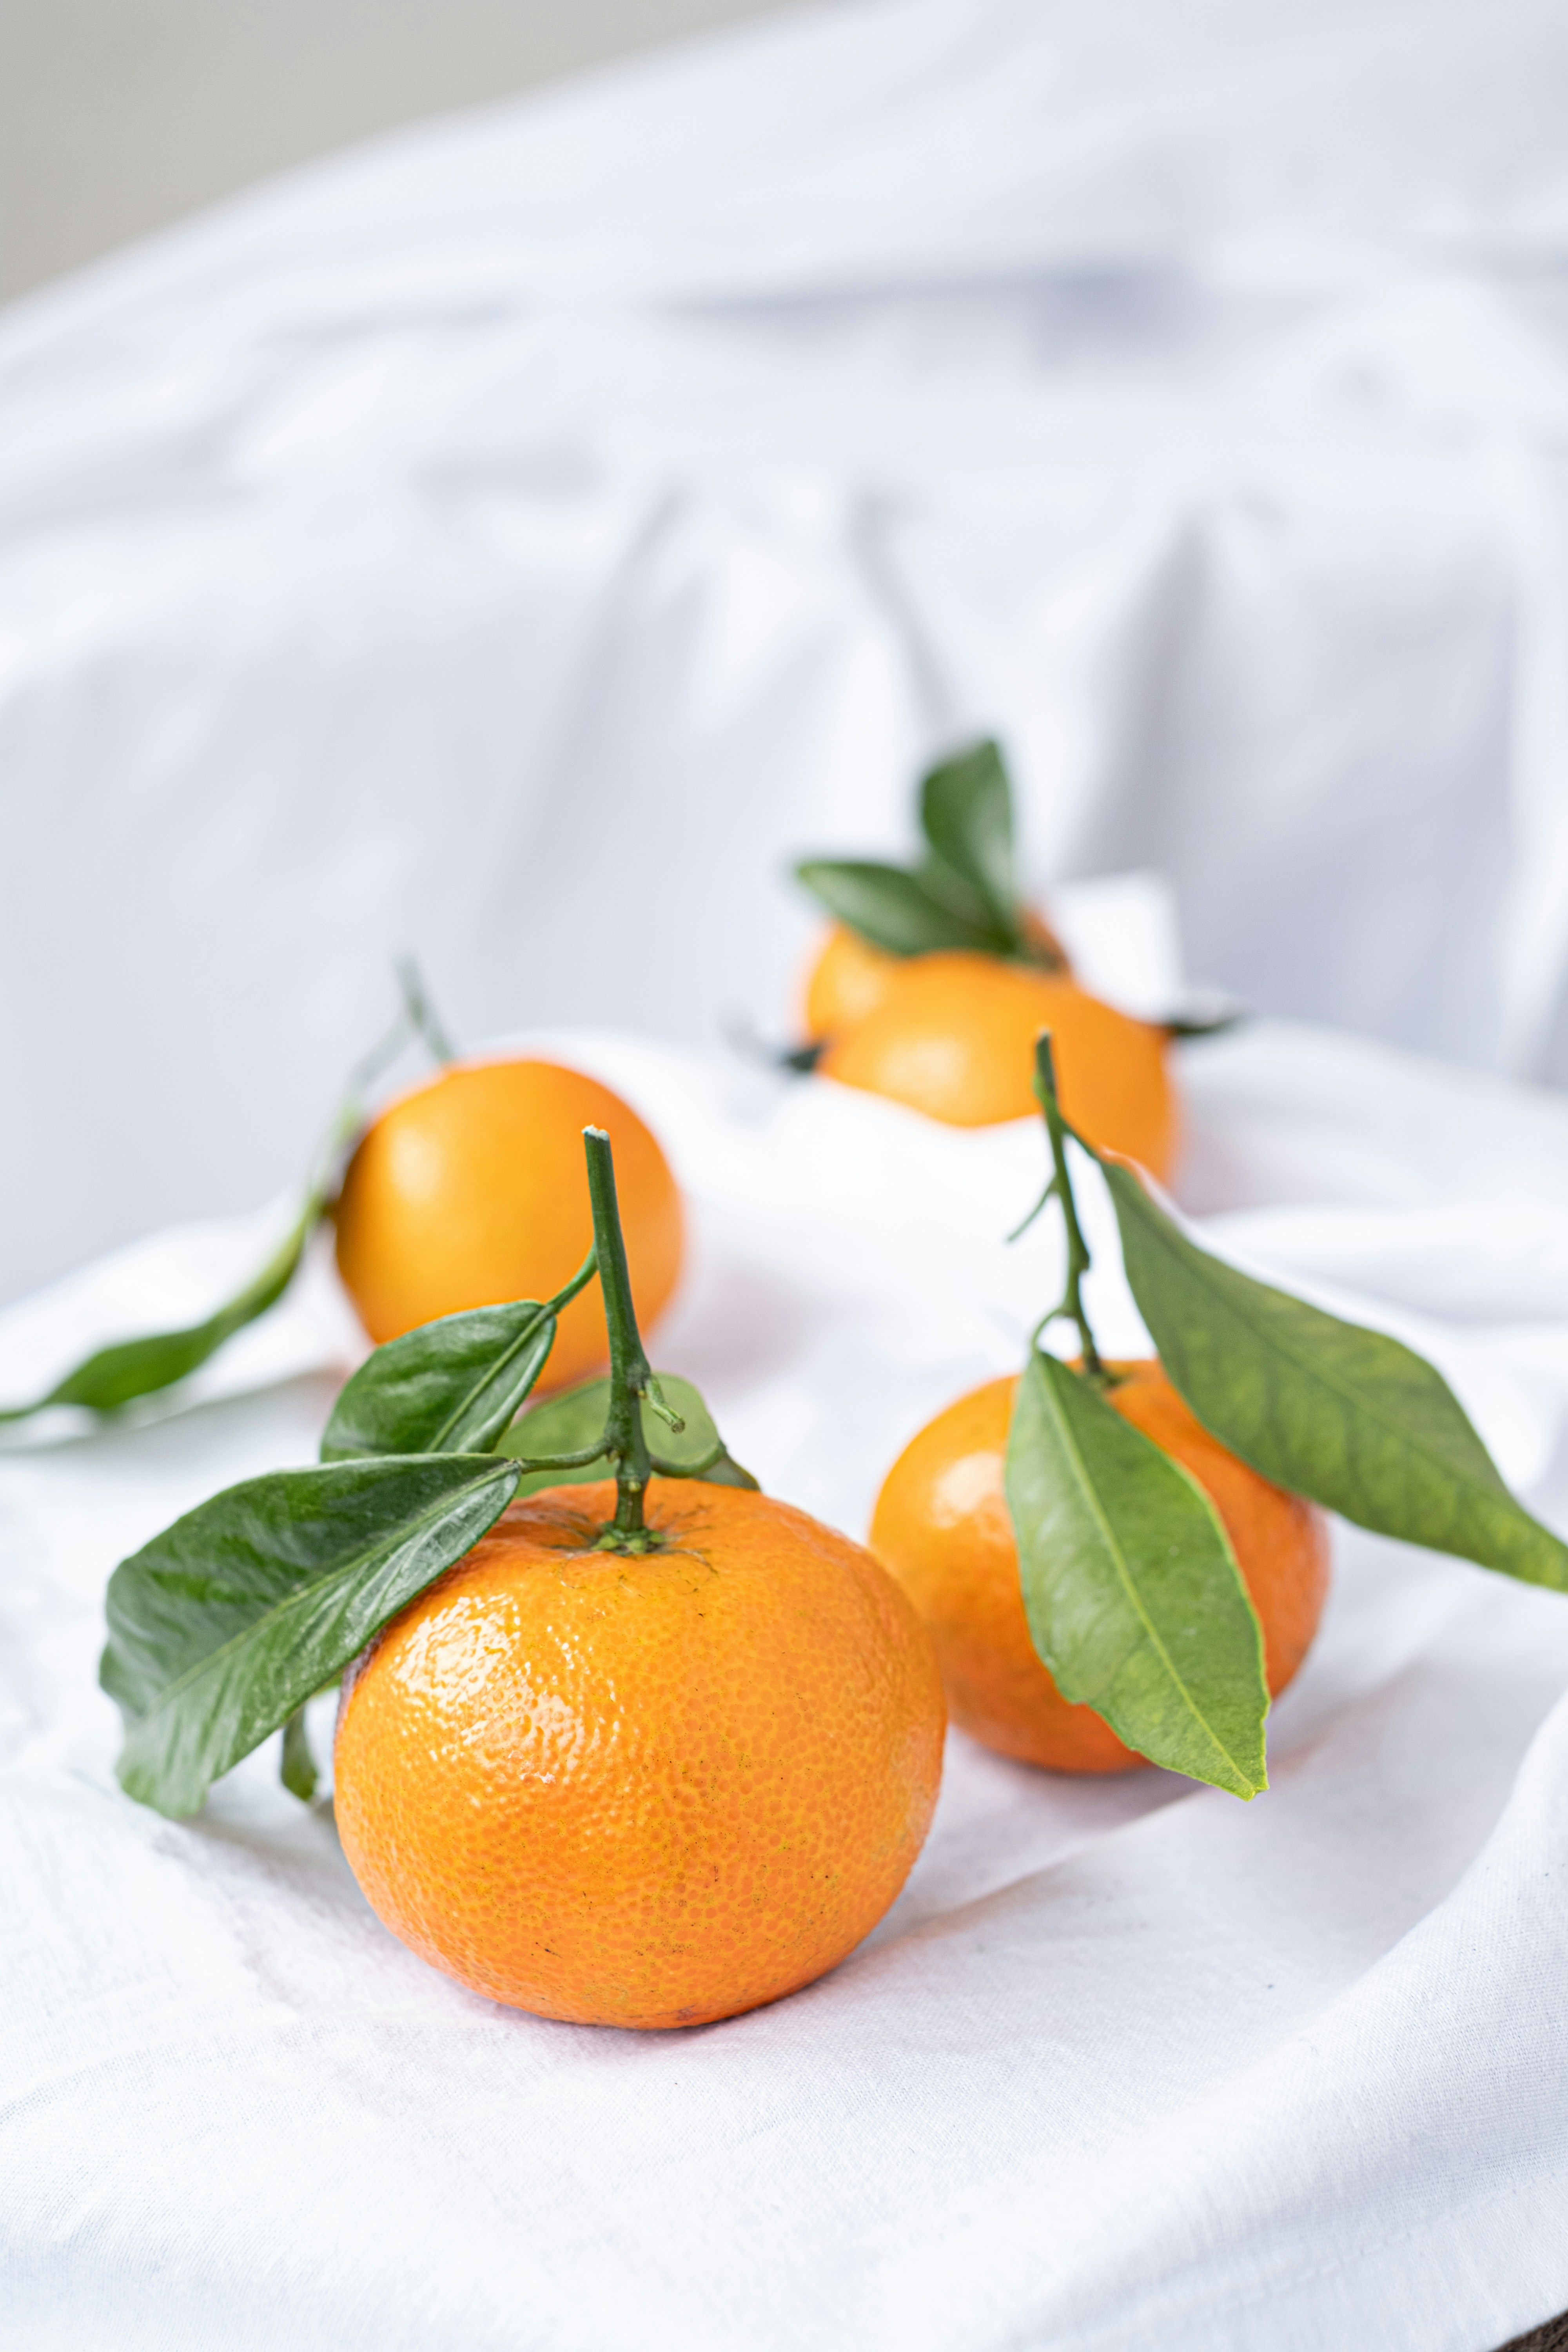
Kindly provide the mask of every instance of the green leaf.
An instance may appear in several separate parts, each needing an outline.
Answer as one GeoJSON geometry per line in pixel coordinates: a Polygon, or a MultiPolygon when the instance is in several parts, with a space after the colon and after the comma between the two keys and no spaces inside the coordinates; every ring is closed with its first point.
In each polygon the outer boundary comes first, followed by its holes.
{"type": "MultiPolygon", "coordinates": [[[[700,1482],[755,1492],[761,1491],[758,1479],[731,1456],[726,1449],[702,1471],[684,1474],[698,1478],[700,1482]]],[[[668,1475],[668,1471],[661,1471],[661,1475],[668,1475]]]]}
{"type": "Polygon", "coordinates": [[[935,858],[973,890],[989,924],[1015,947],[1022,946],[1015,869],[1013,806],[1009,781],[999,747],[994,740],[985,740],[931,769],[923,780],[921,795],[921,824],[935,858]]]}
{"type": "Polygon", "coordinates": [[[1263,1475],[1376,1532],[1459,1557],[1531,1582],[1568,1591],[1568,1549],[1514,1499],[1447,1381],[1424,1358],[1385,1335],[1342,1320],[1216,1260],[1189,1240],[1125,1166],[1105,1163],[1132,1293],[1169,1377],[1205,1427],[1263,1475]]]}
{"type": "Polygon", "coordinates": [[[1249,1016],[1239,1010],[1208,1015],[1174,1015],[1158,1024],[1171,1039],[1180,1041],[1194,1041],[1226,1034],[1246,1023],[1249,1016]]]}
{"type": "Polygon", "coordinates": [[[1014,935],[1009,927],[995,920],[986,899],[964,878],[934,855],[929,855],[910,872],[928,898],[968,927],[972,932],[987,943],[982,951],[1000,954],[1012,951],[1014,935]]]}
{"type": "Polygon", "coordinates": [[[194,1326],[112,1344],[89,1355],[44,1396],[28,1404],[0,1410],[0,1422],[18,1420],[55,1406],[79,1406],[104,1413],[187,1377],[207,1360],[226,1339],[273,1305],[291,1281],[323,1203],[312,1194],[281,1244],[254,1278],[206,1319],[194,1326]]]}
{"type": "Polygon", "coordinates": [[[796,877],[830,912],[870,944],[906,957],[944,949],[965,949],[1006,953],[1012,941],[991,922],[974,919],[946,902],[918,875],[892,866],[868,861],[808,860],[795,866],[796,877]]]}
{"type": "MultiPolygon", "coordinates": [[[[578,1453],[597,1443],[604,1433],[610,1385],[607,1377],[589,1380],[537,1403],[499,1439],[494,1449],[498,1455],[517,1459],[578,1453]]],[[[593,1482],[613,1475],[613,1466],[605,1455],[595,1454],[586,1462],[556,1470],[524,1471],[518,1491],[521,1496],[553,1485],[593,1482]]],[[[645,1433],[656,1426],[644,1407],[645,1433]]]]}
{"type": "Polygon", "coordinates": [[[243,1288],[199,1324],[118,1342],[93,1352],[46,1394],[24,1405],[0,1409],[0,1423],[23,1419],[54,1407],[77,1406],[105,1413],[190,1376],[237,1331],[269,1308],[291,1283],[310,1236],[336,1187],[342,1159],[365,1120],[364,1091],[405,1042],[412,1018],[429,1019],[422,1000],[407,993],[418,984],[410,966],[402,980],[408,1003],[390,1030],[354,1067],[333,1117],[317,1143],[294,1223],[269,1259],[243,1288]]]}
{"type": "MultiPolygon", "coordinates": [[[[706,1482],[756,1489],[757,1481],[730,1457],[700,1394],[690,1382],[675,1374],[655,1374],[661,1397],[684,1424],[679,1432],[670,1430],[645,1400],[642,1408],[644,1432],[658,1475],[698,1478],[706,1482]]],[[[577,1453],[599,1440],[605,1426],[610,1385],[607,1378],[591,1380],[536,1405],[500,1439],[496,1453],[518,1459],[577,1453]]],[[[518,1490],[522,1496],[552,1486],[596,1481],[613,1475],[613,1465],[606,1455],[595,1454],[590,1461],[563,1468],[525,1471],[518,1490]]]]}
{"type": "Polygon", "coordinates": [[[1033,1351],[1017,1392],[1006,1450],[1005,1491],[1017,1540],[1024,1600],[1035,1646],[1067,1699],[1092,1706],[1129,1746],[1154,1761],[1247,1799],[1267,1786],[1263,1726],[1268,1705],[1259,1625],[1221,1522],[1198,1483],[1059,1360],[1033,1351]]]}
{"type": "Polygon", "coordinates": [[[118,1776],[129,1794],[173,1817],[197,1811],[210,1784],[290,1718],[311,1695],[337,1677],[380,1627],[481,1538],[511,1498],[519,1479],[511,1463],[448,1455],[340,1464],[268,1475],[230,1488],[185,1516],[116,1569],[108,1590],[109,1636],[99,1679],[123,1711],[126,1731],[118,1776]]]}
{"type": "Polygon", "coordinates": [[[455,1313],[412,1330],[378,1348],[343,1386],[321,1441],[323,1462],[375,1455],[486,1453],[513,1419],[536,1381],[552,1346],[557,1324],[546,1305],[526,1300],[455,1313]]]}
{"type": "Polygon", "coordinates": [[[310,1803],[315,1795],[319,1776],[310,1746],[303,1709],[297,1709],[289,1718],[283,1728],[280,1778],[285,1788],[303,1802],[310,1803]]]}

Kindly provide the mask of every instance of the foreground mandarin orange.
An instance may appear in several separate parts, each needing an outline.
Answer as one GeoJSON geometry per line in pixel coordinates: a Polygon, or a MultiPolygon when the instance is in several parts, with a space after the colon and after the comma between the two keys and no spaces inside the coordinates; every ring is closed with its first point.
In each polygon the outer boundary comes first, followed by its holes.
{"type": "MultiPolygon", "coordinates": [[[[679,1190],[659,1146],[639,1118],[612,1091],[583,1074],[545,1061],[520,1059],[457,1064],[389,1107],[370,1127],[350,1162],[335,1213],[338,1268],[369,1336],[378,1344],[450,1312],[523,1297],[549,1298],[568,1281],[593,1241],[592,1215],[581,1184],[582,1129],[589,1124],[607,1129],[614,1145],[634,1295],[640,1318],[655,1319],[674,1290],[682,1259],[683,1221],[679,1190]]],[[[563,1312],[548,1369],[548,1386],[564,1386],[602,1367],[608,1358],[603,1307],[596,1286],[573,1300],[563,1312]]]]}
{"type": "Polygon", "coordinates": [[[491,1999],[557,2019],[647,2029],[704,2022],[769,2002],[832,1969],[873,1927],[900,1889],[928,1830],[940,1780],[944,1703],[930,1640],[902,1592],[867,1551],[789,1506],[748,1490],[654,1479],[646,1513],[663,1547],[637,1556],[593,1549],[617,1499],[612,1483],[549,1489],[510,1507],[483,1540],[384,1630],[345,1682],[336,1738],[334,1809],[344,1848],[361,1886],[382,1920],[426,1959],[491,1999]]]}
{"type": "Polygon", "coordinates": [[[889,982],[876,1009],[832,1040],[816,1066],[838,1082],[891,1097],[952,1125],[978,1126],[1034,1115],[1038,1111],[1032,1087],[1035,1040],[1042,1029],[1051,1031],[1065,1115],[1096,1146],[1120,1151],[1163,1177],[1170,1171],[1176,1141],[1175,1103],[1167,1068],[1165,1034],[1091,996],[1066,974],[1049,973],[966,950],[909,958],[889,982]]]}
{"type": "MultiPolygon", "coordinates": [[[[870,1536],[871,1549],[903,1586],[934,1637],[953,1721],[983,1743],[1006,1755],[1063,1771],[1119,1771],[1142,1761],[1089,1706],[1067,1703],[1032,1646],[1019,1584],[1017,1552],[1004,1489],[1004,1462],[1016,1380],[991,1381],[957,1401],[922,1429],[895,1464],[878,1498],[870,1536]]],[[[1276,1696],[1293,1677],[1313,1639],[1326,1594],[1330,1562],[1326,1522],[1316,1507],[1265,1480],[1208,1434],[1171,1385],[1156,1360],[1112,1365],[1124,1377],[1108,1393],[1116,1409],[1197,1478],[1225,1526],[1262,1627],[1268,1688],[1276,1696]]]]}

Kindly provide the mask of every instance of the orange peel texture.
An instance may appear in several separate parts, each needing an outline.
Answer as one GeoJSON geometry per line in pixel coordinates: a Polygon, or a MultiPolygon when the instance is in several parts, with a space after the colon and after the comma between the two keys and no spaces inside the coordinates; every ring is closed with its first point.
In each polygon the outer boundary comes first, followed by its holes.
{"type": "MultiPolygon", "coordinates": [[[[367,1333],[378,1344],[452,1311],[524,1297],[549,1298],[572,1277],[594,1241],[591,1210],[583,1171],[583,1128],[600,1126],[611,1136],[635,1303],[645,1330],[657,1318],[677,1286],[684,1250],[680,1196],[663,1151],[646,1125],[617,1095],[584,1074],[542,1060],[517,1059],[455,1065],[388,1107],[369,1128],[350,1162],[335,1212],[337,1265],[367,1333]]],[[[608,1363],[607,1338],[597,1285],[591,1285],[563,1310],[542,1386],[565,1386],[608,1363]]]]}
{"type": "Polygon", "coordinates": [[[345,1684],[335,1741],[335,1812],[345,1853],[374,1910],[419,1956],[482,1995],[555,2019],[658,2029],[717,2020],[777,1999],[835,1967],[874,1926],[900,1889],[927,1833],[939,1783],[945,1711],[931,1643],[902,1591],[864,1549],[784,1503],[742,1490],[655,1479],[646,1510],[665,1548],[637,1558],[593,1549],[616,1504],[611,1483],[547,1490],[510,1507],[484,1539],[382,1633],[345,1684]]]}

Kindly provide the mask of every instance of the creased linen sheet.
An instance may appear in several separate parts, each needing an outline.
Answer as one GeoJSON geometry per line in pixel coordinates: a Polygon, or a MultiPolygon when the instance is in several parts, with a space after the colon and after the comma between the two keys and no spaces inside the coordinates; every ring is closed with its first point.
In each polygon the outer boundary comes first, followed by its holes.
{"type": "Polygon", "coordinates": [[[917,767],[976,729],[1001,732],[1016,764],[1030,886],[1155,866],[1172,880],[1193,972],[1258,1006],[1522,1075],[1568,1077],[1567,170],[1568,14],[1553,0],[893,0],[820,12],[387,142],[281,182],[17,308],[0,326],[0,1095],[27,1147],[0,1156],[0,1298],[175,1219],[243,1209],[289,1179],[346,1065],[383,1022],[388,955],[414,946],[460,1034],[527,1021],[591,1023],[709,1045],[724,1013],[777,1026],[807,921],[783,869],[810,849],[902,849],[917,767]]]}
{"type": "MultiPolygon", "coordinates": [[[[0,1460],[0,2269],[7,2352],[1321,2352],[1327,2345],[1487,2352],[1568,2298],[1568,1599],[1343,1529],[1321,1640],[1270,1722],[1271,1790],[1249,1806],[1154,1770],[1080,1782],[1005,1763],[953,1733],[936,1828],[898,1906],[837,1972],[776,2007],[719,2026],[650,2037],[554,2025],[491,2006],[424,1967],[384,1932],[357,1895],[323,1808],[300,1809],[258,1754],[185,1825],[135,1808],[113,1785],[114,1711],[93,1685],[104,1580],[115,1559],[221,1483],[310,1456],[340,1374],[363,1345],[322,1262],[297,1295],[203,1374],[202,1401],[134,1428],[40,1433],[0,1460]]],[[[1061,1269],[1047,1221],[1005,1245],[1044,1166],[1036,1123],[963,1133],[820,1080],[780,1083],[741,1062],[587,1033],[542,1041],[619,1087],[663,1136],[693,1208],[693,1267],[652,1351],[703,1385],[731,1445],[770,1488],[860,1534],[882,1472],[921,1421],[969,1383],[1013,1368],[1061,1269]]],[[[1519,1489],[1568,1528],[1568,1104],[1323,1031],[1266,1023],[1182,1053],[1189,1134],[1180,1189],[1210,1245],[1417,1345],[1441,1365],[1519,1489]]],[[[10,1395],[85,1344],[214,1297],[264,1238],[255,1221],[159,1237],[0,1319],[0,1385],[10,1395]]],[[[1108,1349],[1142,1342],[1096,1182],[1086,1176],[1093,1315],[1108,1349]]]]}

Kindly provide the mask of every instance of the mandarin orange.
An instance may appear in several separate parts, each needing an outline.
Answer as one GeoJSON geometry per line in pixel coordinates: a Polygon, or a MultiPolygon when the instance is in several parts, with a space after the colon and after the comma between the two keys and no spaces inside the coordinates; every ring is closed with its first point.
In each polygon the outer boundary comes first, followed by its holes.
{"type": "MultiPolygon", "coordinates": [[[[675,1288],[683,1255],[683,1218],[679,1194],[664,1154],[643,1121],[611,1090],[582,1073],[543,1060],[519,1059],[457,1064],[393,1104],[372,1123],[351,1160],[334,1213],[338,1268],[369,1336],[379,1344],[449,1312],[523,1297],[546,1298],[566,1284],[594,1240],[591,1210],[581,1181],[582,1131],[588,1124],[605,1129],[612,1138],[635,1302],[644,1321],[655,1319],[675,1288]]],[[[599,1289],[595,1285],[566,1306],[548,1367],[546,1386],[568,1385],[607,1362],[607,1341],[599,1289]]]]}
{"type": "Polygon", "coordinates": [[[1169,1172],[1176,1143],[1175,1101],[1166,1065],[1166,1038],[1160,1029],[1106,1004],[1065,974],[1045,972],[965,950],[910,958],[891,978],[876,1010],[831,1041],[816,1067],[841,1083],[886,1096],[949,1123],[969,1128],[1038,1114],[1032,1088],[1036,1039],[1042,1029],[1051,1030],[1061,1099],[1068,1118],[1095,1145],[1121,1152],[1163,1177],[1169,1172]]]}
{"type": "MultiPolygon", "coordinates": [[[[831,925],[807,972],[802,1006],[805,1034],[810,1043],[825,1041],[862,1021],[880,1005],[894,977],[915,959],[897,954],[873,945],[845,923],[831,925]]],[[[1068,963],[1059,940],[1044,919],[1029,909],[1023,917],[1023,932],[1042,968],[1065,972],[1068,963]]]]}
{"type": "Polygon", "coordinates": [[[845,923],[832,925],[806,976],[803,1007],[805,1035],[812,1042],[828,1039],[864,1019],[881,1003],[889,985],[909,960],[870,944],[845,923]]]}
{"type": "Polygon", "coordinates": [[[662,1546],[638,1557],[594,1548],[616,1503],[611,1483],[550,1489],[512,1506],[477,1547],[383,1630],[345,1682],[336,1733],[334,1811],[347,1857],[373,1908],[421,1957],[490,1999],[559,2019],[646,2029],[721,2019],[779,1998],[831,1969],[869,1931],[898,1894],[927,1833],[940,1779],[944,1717],[941,1682],[929,1638],[904,1594],[866,1550],[787,1505],[747,1490],[654,1479],[646,1514],[662,1546]]]}
{"type": "MultiPolygon", "coordinates": [[[[1067,1702],[1032,1645],[1020,1588],[1017,1552],[1004,1487],[1005,1456],[1016,1381],[1005,1377],[961,1397],[925,1426],[892,1466],[875,1506],[870,1547],[902,1586],[933,1634],[953,1721],[984,1744],[1006,1755],[1067,1772],[1114,1772],[1142,1762],[1093,1708],[1067,1702]]],[[[1205,1488],[1226,1528],[1262,1626],[1268,1690],[1278,1695],[1295,1675],[1314,1635],[1326,1594],[1330,1561],[1326,1521],[1315,1506],[1272,1485],[1210,1436],[1176,1391],[1155,1359],[1112,1365],[1123,1377],[1107,1394],[1117,1410],[1192,1474],[1205,1488]]]]}

